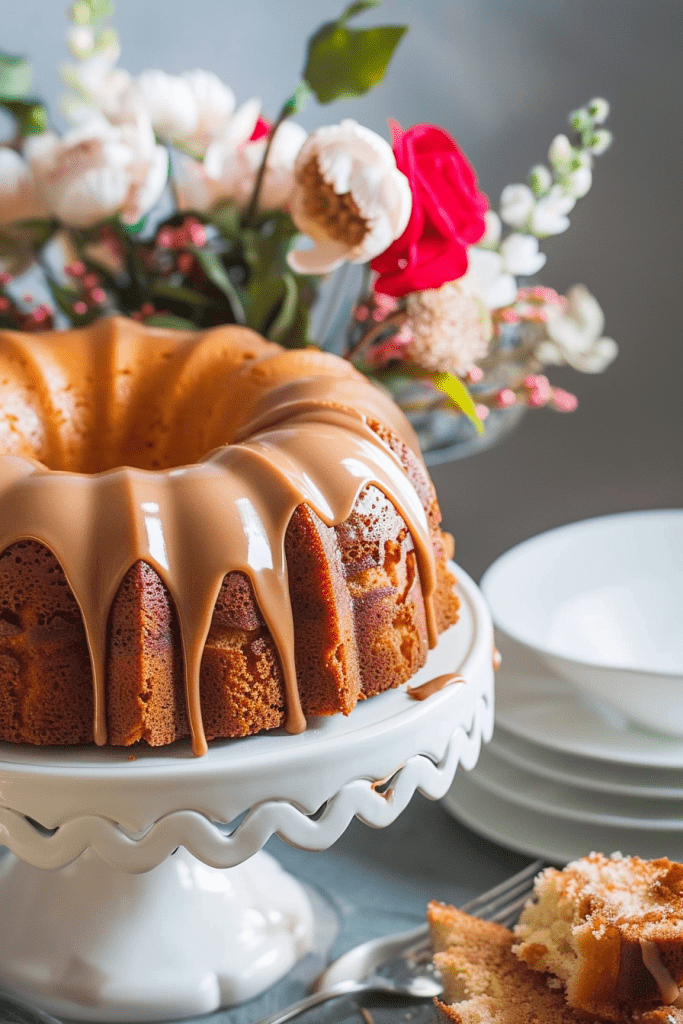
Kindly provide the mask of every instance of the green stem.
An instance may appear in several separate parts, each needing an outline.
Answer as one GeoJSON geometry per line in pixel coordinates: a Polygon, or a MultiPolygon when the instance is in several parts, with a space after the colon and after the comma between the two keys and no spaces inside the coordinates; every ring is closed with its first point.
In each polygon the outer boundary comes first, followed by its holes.
{"type": "Polygon", "coordinates": [[[243,226],[254,226],[255,219],[258,211],[258,202],[266,170],[267,162],[276,132],[282,123],[289,117],[301,110],[310,92],[308,85],[302,82],[297,87],[292,95],[283,106],[276,119],[269,133],[263,158],[258,170],[252,193],[243,221],[243,226]]]}

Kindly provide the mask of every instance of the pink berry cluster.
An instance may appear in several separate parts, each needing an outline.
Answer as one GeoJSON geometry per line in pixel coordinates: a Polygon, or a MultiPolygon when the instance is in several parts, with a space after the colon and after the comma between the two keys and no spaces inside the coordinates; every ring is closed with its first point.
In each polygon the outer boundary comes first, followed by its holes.
{"type": "Polygon", "coordinates": [[[81,261],[75,261],[65,267],[65,271],[75,286],[74,298],[72,302],[72,309],[77,318],[81,318],[90,314],[94,316],[100,315],[103,307],[107,302],[107,294],[102,285],[101,277],[90,269],[81,261]]]}
{"type": "Polygon", "coordinates": [[[157,233],[154,245],[143,250],[143,257],[148,267],[153,270],[161,270],[166,277],[177,272],[187,277],[196,269],[196,258],[190,250],[192,247],[201,248],[206,245],[207,239],[206,227],[196,218],[188,216],[177,226],[164,224],[157,233]]]}
{"type": "MultiPolygon", "coordinates": [[[[7,323],[8,327],[27,332],[33,333],[52,329],[54,325],[54,310],[46,303],[35,304],[30,310],[21,307],[7,291],[7,286],[11,284],[13,280],[12,274],[3,271],[0,275],[0,315],[7,323]]],[[[22,302],[27,306],[31,306],[35,301],[34,297],[28,293],[22,296],[22,302]]]]}
{"type": "Polygon", "coordinates": [[[495,408],[504,409],[517,404],[522,404],[530,408],[539,408],[545,406],[549,406],[560,412],[571,412],[575,410],[578,404],[577,397],[561,388],[553,387],[546,376],[541,374],[527,374],[516,388],[506,387],[500,389],[493,394],[491,403],[495,408]]]}

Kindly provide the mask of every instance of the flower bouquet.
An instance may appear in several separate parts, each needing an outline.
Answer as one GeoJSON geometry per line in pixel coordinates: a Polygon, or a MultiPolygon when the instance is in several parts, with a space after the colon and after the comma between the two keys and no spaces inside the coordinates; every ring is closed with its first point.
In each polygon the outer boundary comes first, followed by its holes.
{"type": "Polygon", "coordinates": [[[548,364],[566,364],[585,372],[601,372],[616,355],[616,343],[602,335],[604,320],[599,304],[582,284],[563,295],[535,281],[546,260],[538,240],[567,230],[572,206],[590,190],[593,159],[608,147],[607,102],[597,98],[569,116],[573,138],[559,134],[550,145],[547,164],[533,166],[527,183],[504,188],[498,213],[491,209],[463,152],[444,129],[422,123],[406,130],[390,121],[391,142],[350,119],[308,133],[293,119],[312,95],[320,103],[363,94],[382,79],[405,26],[356,27],[356,18],[380,0],[359,0],[309,38],[301,82],[271,123],[253,98],[237,106],[234,92],[213,73],[196,69],[175,77],[153,69],[134,77],[118,66],[120,49],[108,0],[76,0],[70,10],[68,38],[73,60],[61,70],[69,90],[62,107],[73,127],[60,137],[50,129],[45,106],[30,95],[30,65],[24,58],[0,54],[0,104],[15,117],[16,136],[0,148],[0,327],[28,331],[87,324],[104,315],[123,314],[152,325],[198,330],[222,323],[244,324],[286,347],[332,344],[314,314],[323,281],[328,303],[344,285],[345,266],[359,264],[358,288],[338,351],[391,393],[415,423],[424,449],[466,450],[480,434],[490,440],[527,408],[545,406],[571,412],[577,400],[541,373],[548,364]]]}

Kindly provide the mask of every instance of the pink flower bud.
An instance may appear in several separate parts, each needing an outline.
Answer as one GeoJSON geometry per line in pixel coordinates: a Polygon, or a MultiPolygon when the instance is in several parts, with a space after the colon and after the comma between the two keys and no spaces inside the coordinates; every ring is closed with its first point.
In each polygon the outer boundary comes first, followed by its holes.
{"type": "Polygon", "coordinates": [[[551,404],[557,411],[564,412],[572,412],[578,407],[578,400],[575,395],[559,388],[554,388],[552,395],[551,404]]]}
{"type": "Polygon", "coordinates": [[[80,261],[75,261],[65,267],[66,274],[73,277],[81,277],[86,271],[86,267],[84,263],[80,261]]]}
{"type": "Polygon", "coordinates": [[[506,408],[515,404],[517,400],[517,396],[513,390],[509,388],[504,388],[497,392],[495,399],[495,403],[498,408],[506,408]]]}
{"type": "Polygon", "coordinates": [[[90,292],[90,296],[93,302],[100,304],[104,303],[106,300],[106,294],[104,290],[100,287],[95,287],[90,292]]]}
{"type": "Polygon", "coordinates": [[[86,303],[82,300],[78,300],[73,304],[73,308],[74,312],[78,315],[83,315],[88,312],[88,307],[86,303]]]}
{"type": "Polygon", "coordinates": [[[490,411],[488,407],[482,404],[475,404],[475,412],[478,417],[482,422],[486,420],[489,415],[490,411]]]}

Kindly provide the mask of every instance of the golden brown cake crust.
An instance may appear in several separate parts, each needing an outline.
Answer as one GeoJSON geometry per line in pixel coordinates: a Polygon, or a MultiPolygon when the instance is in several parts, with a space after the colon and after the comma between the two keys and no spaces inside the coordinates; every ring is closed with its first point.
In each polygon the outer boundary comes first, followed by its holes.
{"type": "MultiPolygon", "coordinates": [[[[206,739],[247,735],[287,724],[289,701],[281,651],[267,624],[249,573],[233,569],[223,577],[198,662],[199,705],[193,708],[187,701],[184,614],[168,591],[162,564],[132,558],[111,593],[105,637],[103,698],[92,673],[92,636],[74,594],[72,565],[61,563],[31,529],[23,536],[0,553],[0,740],[38,744],[98,742],[166,744],[193,733],[198,718],[206,739]]],[[[64,474],[103,472],[123,463],[154,471],[192,462],[232,441],[247,417],[258,417],[264,396],[291,380],[295,388],[281,399],[305,423],[308,398],[298,378],[317,382],[313,391],[333,395],[337,380],[346,384],[345,398],[316,400],[319,409],[347,408],[356,388],[370,409],[370,385],[347,364],[320,351],[286,352],[242,328],[221,328],[198,335],[144,328],[117,318],[97,324],[90,333],[75,331],[27,338],[10,332],[0,333],[0,468],[6,467],[9,492],[25,458],[39,461],[64,474]]],[[[417,539],[386,493],[371,484],[361,489],[349,517],[329,526],[306,503],[294,509],[283,537],[294,626],[294,658],[301,711],[307,716],[350,712],[357,701],[408,680],[426,659],[430,630],[417,539]]],[[[432,601],[435,629],[440,632],[457,619],[458,610],[435,493],[414,444],[398,435],[391,411],[386,422],[368,415],[367,427],[399,460],[424,509],[435,582],[432,601]]],[[[269,408],[264,416],[277,420],[278,410],[269,408]]]]}

